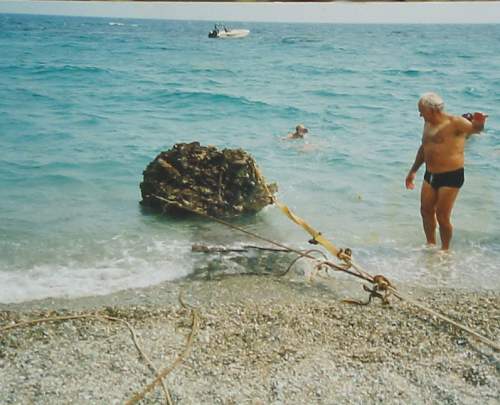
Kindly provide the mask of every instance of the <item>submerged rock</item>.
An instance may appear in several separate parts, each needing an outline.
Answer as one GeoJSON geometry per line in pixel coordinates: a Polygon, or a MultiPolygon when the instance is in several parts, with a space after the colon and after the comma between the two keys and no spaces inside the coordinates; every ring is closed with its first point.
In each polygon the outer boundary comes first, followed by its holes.
{"type": "Polygon", "coordinates": [[[256,167],[255,161],[248,153],[241,149],[225,149],[221,151],[213,146],[203,147],[197,142],[175,144],[170,150],[162,152],[147,166],[143,173],[144,177],[143,181],[140,185],[142,197],[141,204],[151,208],[156,211],[174,214],[180,211],[193,211],[217,217],[228,217],[257,212],[272,202],[269,193],[275,193],[277,189],[275,184],[265,184],[265,180],[256,167]]]}

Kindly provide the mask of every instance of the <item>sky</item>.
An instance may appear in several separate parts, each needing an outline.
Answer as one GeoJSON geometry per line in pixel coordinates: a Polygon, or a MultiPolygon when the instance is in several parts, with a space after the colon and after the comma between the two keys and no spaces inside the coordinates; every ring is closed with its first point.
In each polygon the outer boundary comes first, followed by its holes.
{"type": "Polygon", "coordinates": [[[331,3],[261,3],[171,2],[165,3],[149,2],[57,1],[26,1],[18,0],[0,1],[0,13],[12,13],[33,14],[137,18],[152,18],[180,20],[237,21],[339,23],[500,23],[500,1],[488,2],[458,2],[392,3],[388,2],[366,3],[337,2],[331,3]]]}

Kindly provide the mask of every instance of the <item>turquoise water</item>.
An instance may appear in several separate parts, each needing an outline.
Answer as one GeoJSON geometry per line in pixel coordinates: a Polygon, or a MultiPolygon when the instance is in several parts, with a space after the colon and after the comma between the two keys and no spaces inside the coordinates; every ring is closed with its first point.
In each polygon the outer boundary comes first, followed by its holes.
{"type": "MultiPolygon", "coordinates": [[[[382,273],[396,281],[491,290],[500,287],[498,264],[500,260],[500,120],[497,114],[500,98],[500,25],[354,25],[233,23],[233,27],[251,29],[251,35],[241,40],[214,40],[206,38],[212,24],[198,22],[8,15],[0,15],[0,302],[17,302],[35,298],[100,294],[187,276],[201,259],[190,251],[193,243],[221,243],[232,245],[248,242],[248,237],[204,220],[171,220],[143,212],[139,206],[142,169],[160,152],[179,142],[198,141],[224,148],[244,148],[254,156],[268,181],[278,182],[280,199],[339,246],[351,246],[358,262],[373,274],[382,273]],[[441,93],[451,113],[483,110],[490,114],[485,133],[468,141],[466,153],[466,181],[454,210],[455,233],[451,255],[425,249],[419,214],[419,191],[405,191],[404,180],[419,145],[423,125],[415,105],[420,95],[430,90],[441,93]],[[280,140],[300,122],[311,130],[307,142],[280,140]]],[[[271,206],[255,217],[240,222],[248,229],[298,248],[308,248],[307,235],[271,206]]]]}

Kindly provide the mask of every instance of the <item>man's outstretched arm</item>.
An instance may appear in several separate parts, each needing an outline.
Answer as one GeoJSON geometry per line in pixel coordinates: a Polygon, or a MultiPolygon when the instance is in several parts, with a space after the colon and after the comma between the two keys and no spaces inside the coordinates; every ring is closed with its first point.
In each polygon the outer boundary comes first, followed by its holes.
{"type": "Polygon", "coordinates": [[[465,134],[466,138],[468,138],[473,134],[481,132],[484,128],[485,120],[489,116],[480,112],[475,112],[474,114],[468,113],[462,115],[462,117],[459,117],[457,123],[459,127],[459,131],[465,134]]]}
{"type": "Polygon", "coordinates": [[[413,164],[409,171],[405,180],[405,184],[407,189],[414,189],[415,187],[414,180],[416,176],[416,174],[420,167],[424,162],[424,154],[423,145],[421,145],[418,150],[413,164]]]}

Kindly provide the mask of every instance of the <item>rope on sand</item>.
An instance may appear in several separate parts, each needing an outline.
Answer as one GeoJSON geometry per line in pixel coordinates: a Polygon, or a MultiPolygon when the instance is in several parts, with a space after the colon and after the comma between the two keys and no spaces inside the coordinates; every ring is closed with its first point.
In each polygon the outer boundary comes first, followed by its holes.
{"type": "MultiPolygon", "coordinates": [[[[59,321],[64,321],[80,319],[87,319],[91,318],[94,319],[120,322],[126,325],[131,334],[134,345],[151,370],[157,375],[158,373],[151,361],[142,349],[138,342],[137,336],[134,329],[129,322],[123,319],[102,314],[96,312],[94,313],[89,313],[77,315],[65,316],[60,316],[41,318],[20,322],[0,328],[0,333],[12,329],[36,325],[36,324],[59,321]]],[[[172,405],[169,392],[162,379],[161,382],[167,404],[172,405]]]]}
{"type": "MultiPolygon", "coordinates": [[[[352,257],[352,253],[350,249],[339,249],[331,242],[322,238],[321,233],[316,231],[300,218],[295,215],[287,206],[279,202],[277,198],[273,195],[266,185],[265,181],[263,181],[265,189],[271,201],[275,203],[290,219],[302,227],[313,236],[313,241],[317,242],[321,244],[338,258],[344,262],[345,268],[352,268],[358,273],[358,277],[367,279],[375,286],[371,289],[364,287],[370,294],[370,298],[373,296],[381,298],[380,290],[384,292],[382,299],[383,303],[388,303],[388,296],[392,294],[401,300],[405,301],[454,326],[467,332],[497,351],[500,351],[500,344],[489,339],[463,324],[457,322],[400,293],[392,283],[387,278],[382,275],[372,276],[360,266],[353,262],[352,257]]],[[[263,180],[263,176],[254,163],[254,168],[258,176],[263,180]]]]}
{"type": "MultiPolygon", "coordinates": [[[[388,298],[391,294],[400,300],[405,301],[438,318],[472,335],[487,345],[500,352],[500,345],[475,331],[467,326],[455,321],[444,315],[437,312],[399,292],[393,284],[384,275],[377,275],[373,276],[366,271],[352,260],[352,253],[349,248],[343,249],[338,248],[331,242],[322,236],[322,234],[313,228],[305,221],[294,213],[285,205],[278,201],[277,198],[266,188],[270,199],[287,217],[300,226],[310,234],[312,238],[309,242],[313,244],[320,244],[342,262],[341,264],[335,263],[326,259],[322,261],[311,255],[312,250],[304,252],[267,238],[215,217],[183,206],[179,204],[179,208],[193,213],[219,223],[260,240],[265,241],[282,249],[298,254],[300,257],[294,260],[289,267],[282,275],[287,273],[293,265],[299,258],[303,257],[309,258],[317,263],[315,267],[315,274],[319,274],[320,270],[325,270],[328,274],[328,268],[337,271],[341,271],[369,282],[374,286],[371,288],[364,286],[365,291],[370,292],[368,303],[363,303],[353,300],[346,300],[343,302],[367,305],[373,297],[380,298],[384,304],[389,304],[388,298]]],[[[153,195],[156,199],[173,204],[169,201],[157,195],[153,195]]],[[[261,176],[260,171],[255,167],[257,175],[261,176]]]]}
{"type": "Polygon", "coordinates": [[[89,313],[85,314],[68,316],[60,316],[44,318],[35,319],[26,321],[18,322],[17,323],[0,328],[0,333],[13,329],[18,328],[35,325],[36,324],[49,322],[56,321],[62,321],[79,319],[90,318],[95,318],[97,314],[93,313],[89,313]]]}
{"type": "Polygon", "coordinates": [[[184,308],[189,308],[191,311],[191,330],[188,336],[184,350],[178,356],[174,362],[169,366],[165,368],[157,374],[157,377],[140,392],[132,396],[124,405],[134,405],[145,397],[145,395],[154,389],[158,383],[159,383],[179,365],[181,364],[191,351],[194,339],[199,327],[199,314],[196,309],[187,305],[182,299],[181,293],[179,296],[179,301],[184,308]]]}
{"type": "MultiPolygon", "coordinates": [[[[154,366],[150,359],[148,357],[143,351],[138,343],[137,338],[135,331],[128,321],[123,319],[109,316],[105,315],[103,318],[107,320],[122,322],[127,326],[131,333],[134,344],[146,363],[154,374],[158,376],[159,374],[158,370],[154,366]]],[[[162,378],[161,380],[161,384],[164,394],[167,405],[172,405],[172,402],[171,398],[170,393],[162,378]]]]}
{"type": "Polygon", "coordinates": [[[169,391],[164,382],[164,378],[178,366],[190,352],[195,334],[198,328],[199,320],[199,316],[198,311],[184,303],[180,294],[179,301],[184,308],[190,308],[192,313],[192,329],[187,341],[186,347],[181,354],[177,358],[171,366],[166,368],[160,372],[155,368],[152,362],[140,346],[135,330],[129,322],[120,318],[103,314],[98,312],[76,315],[47,317],[18,322],[14,324],[6,326],[0,328],[0,333],[17,328],[27,327],[42,323],[83,319],[94,319],[104,321],[122,322],[130,331],[134,345],[150,369],[156,376],[155,380],[150,384],[140,393],[133,396],[126,404],[134,404],[145,397],[144,396],[159,384],[161,384],[164,393],[166,404],[171,405],[173,404],[169,391]]]}

